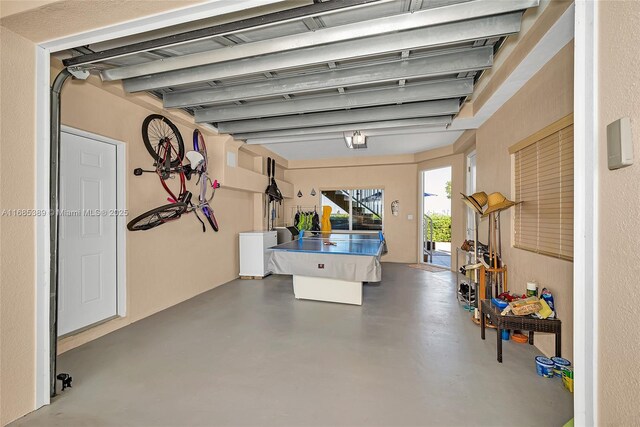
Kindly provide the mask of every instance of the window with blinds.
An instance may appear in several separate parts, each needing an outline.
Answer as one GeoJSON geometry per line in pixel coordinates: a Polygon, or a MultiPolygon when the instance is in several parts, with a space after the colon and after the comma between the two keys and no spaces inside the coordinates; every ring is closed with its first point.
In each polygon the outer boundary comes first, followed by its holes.
{"type": "Polygon", "coordinates": [[[510,152],[515,155],[515,199],[522,202],[515,206],[514,237],[514,247],[568,260],[573,260],[573,194],[574,188],[573,171],[573,116],[570,115],[526,139],[510,148],[510,152]]]}

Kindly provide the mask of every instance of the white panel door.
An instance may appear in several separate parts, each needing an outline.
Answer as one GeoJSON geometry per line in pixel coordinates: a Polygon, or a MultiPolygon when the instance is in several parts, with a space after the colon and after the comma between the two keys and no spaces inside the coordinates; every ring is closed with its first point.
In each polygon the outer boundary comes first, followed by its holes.
{"type": "Polygon", "coordinates": [[[116,217],[113,212],[117,210],[116,193],[116,146],[64,132],[61,136],[60,187],[60,203],[59,274],[58,319],[58,335],[63,335],[115,316],[117,312],[117,272],[116,217]]]}

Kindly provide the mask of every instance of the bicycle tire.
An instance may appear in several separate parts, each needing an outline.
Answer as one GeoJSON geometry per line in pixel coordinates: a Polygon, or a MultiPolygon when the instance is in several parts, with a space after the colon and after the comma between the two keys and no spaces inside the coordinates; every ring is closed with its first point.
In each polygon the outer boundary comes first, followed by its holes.
{"type": "Polygon", "coordinates": [[[184,203],[178,202],[180,203],[173,203],[161,206],[148,211],[140,215],[132,220],[127,224],[127,228],[131,231],[143,231],[151,229],[170,221],[177,219],[187,210],[188,206],[184,203]]]}
{"type": "Polygon", "coordinates": [[[153,114],[146,117],[142,125],[142,136],[145,147],[156,163],[160,162],[164,159],[158,154],[157,146],[163,138],[168,138],[173,143],[177,144],[177,157],[171,159],[171,166],[176,167],[181,163],[184,157],[184,145],[182,137],[177,127],[167,118],[158,114],[153,114]],[[153,141],[157,141],[154,146],[153,141]]]}
{"type": "Polygon", "coordinates": [[[208,208],[206,206],[202,208],[202,210],[209,223],[214,231],[217,232],[219,231],[219,226],[216,219],[212,209],[208,208]]]}
{"type": "Polygon", "coordinates": [[[196,128],[193,133],[193,149],[203,155],[204,159],[204,166],[203,170],[206,171],[208,162],[207,152],[206,145],[204,138],[201,132],[196,128]]]}

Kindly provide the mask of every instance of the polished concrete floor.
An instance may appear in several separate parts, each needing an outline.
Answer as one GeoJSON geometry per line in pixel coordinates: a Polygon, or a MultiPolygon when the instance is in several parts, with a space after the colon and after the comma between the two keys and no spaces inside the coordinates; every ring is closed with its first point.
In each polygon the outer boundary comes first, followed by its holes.
{"type": "Polygon", "coordinates": [[[15,422],[19,426],[208,426],[244,425],[317,426],[343,425],[426,426],[499,425],[561,426],[572,417],[572,395],[562,388],[560,380],[537,377],[534,366],[535,348],[521,343],[505,342],[503,365],[495,361],[495,331],[489,330],[486,342],[480,339],[480,330],[456,302],[453,273],[436,273],[385,263],[382,283],[365,287],[362,307],[293,299],[291,277],[274,276],[261,281],[234,281],[62,355],[59,360],[60,370],[74,375],[73,388],[62,393],[52,404],[15,422]]]}

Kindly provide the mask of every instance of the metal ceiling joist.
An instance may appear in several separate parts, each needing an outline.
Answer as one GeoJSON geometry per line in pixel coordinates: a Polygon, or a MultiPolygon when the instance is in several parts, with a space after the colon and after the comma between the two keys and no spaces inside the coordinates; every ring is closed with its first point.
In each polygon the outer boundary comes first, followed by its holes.
{"type": "MultiPolygon", "coordinates": [[[[344,132],[335,132],[331,133],[325,133],[302,136],[299,135],[279,137],[250,139],[246,140],[246,144],[253,145],[275,144],[284,143],[292,143],[323,140],[339,140],[344,141],[344,132]]],[[[445,132],[445,125],[439,126],[402,128],[384,129],[372,129],[362,131],[368,138],[382,136],[392,135],[396,136],[401,135],[424,135],[430,133],[445,132]]],[[[363,130],[356,128],[352,130],[363,130]]]]}
{"type": "Polygon", "coordinates": [[[430,117],[369,122],[357,122],[339,125],[310,127],[260,132],[242,133],[234,134],[234,138],[243,140],[272,138],[290,136],[305,136],[335,132],[341,132],[358,130],[377,129],[390,129],[410,127],[426,127],[445,126],[451,123],[453,116],[440,116],[436,117],[430,117]]]}
{"type": "Polygon", "coordinates": [[[421,8],[423,3],[422,0],[410,0],[409,4],[408,11],[412,12],[421,8]]]}
{"type": "Polygon", "coordinates": [[[222,133],[227,133],[231,134],[284,129],[300,128],[361,122],[370,122],[420,117],[428,117],[457,114],[459,110],[459,102],[456,98],[447,100],[431,101],[400,105],[364,108],[346,111],[337,111],[252,120],[233,121],[218,123],[218,130],[222,133]]]}
{"type": "Polygon", "coordinates": [[[270,117],[303,113],[392,104],[400,102],[405,103],[462,97],[470,96],[473,92],[473,79],[466,78],[409,85],[402,87],[394,87],[363,90],[338,96],[334,95],[312,97],[305,99],[295,99],[234,107],[230,106],[209,108],[195,111],[195,119],[197,123],[210,122],[218,122],[265,117],[270,117]]]}
{"type": "Polygon", "coordinates": [[[254,140],[247,140],[246,143],[250,145],[264,144],[285,143],[289,143],[300,142],[308,140],[322,140],[339,139],[343,139],[344,137],[343,133],[337,132],[332,133],[313,134],[312,137],[296,136],[289,136],[273,138],[262,139],[254,140]]]}
{"type": "Polygon", "coordinates": [[[240,85],[171,93],[165,95],[163,99],[165,108],[182,108],[200,105],[211,105],[227,103],[239,100],[245,100],[322,90],[399,80],[447,75],[487,69],[491,67],[493,62],[493,50],[490,46],[445,53],[403,61],[397,61],[350,68],[329,70],[325,72],[276,79],[240,85]]]}
{"type": "Polygon", "coordinates": [[[305,18],[302,20],[305,25],[310,31],[314,31],[319,29],[322,28],[315,18],[313,17],[308,17],[310,18],[305,18]]]}
{"type": "Polygon", "coordinates": [[[138,53],[182,44],[234,33],[250,29],[256,29],[297,20],[308,17],[317,16],[341,10],[345,10],[356,7],[360,7],[369,3],[375,3],[382,0],[335,0],[330,2],[321,2],[250,18],[172,35],[119,47],[63,60],[64,67],[77,67],[109,59],[131,55],[138,53]]]}
{"type": "Polygon", "coordinates": [[[537,5],[539,0],[514,0],[498,2],[494,0],[472,0],[472,1],[426,10],[420,10],[410,13],[368,20],[364,25],[360,22],[277,38],[251,42],[227,48],[184,55],[133,65],[119,67],[101,71],[102,79],[106,81],[119,80],[219,63],[262,55],[323,45],[350,40],[434,26],[524,10],[537,5]]]}
{"type": "Polygon", "coordinates": [[[181,85],[240,76],[315,64],[400,51],[404,50],[439,46],[485,38],[508,35],[520,32],[521,12],[478,19],[384,35],[277,53],[255,57],[150,75],[124,80],[125,91],[132,92],[147,90],[156,90],[163,87],[173,87],[181,85]]]}
{"type": "Polygon", "coordinates": [[[218,43],[228,47],[236,45],[236,43],[229,39],[223,36],[218,36],[220,37],[214,37],[212,40],[218,43]]]}

